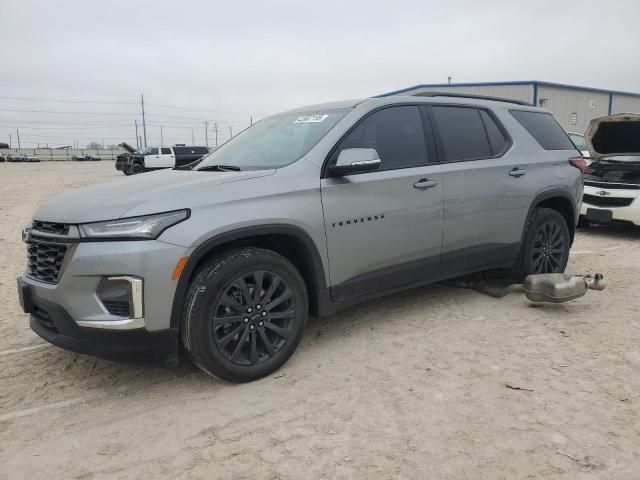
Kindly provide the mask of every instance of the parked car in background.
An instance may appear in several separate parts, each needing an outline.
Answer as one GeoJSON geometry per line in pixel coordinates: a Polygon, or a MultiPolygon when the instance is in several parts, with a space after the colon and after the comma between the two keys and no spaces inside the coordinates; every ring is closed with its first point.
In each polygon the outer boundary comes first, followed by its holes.
{"type": "Polygon", "coordinates": [[[640,114],[623,113],[592,119],[586,135],[587,142],[593,162],[589,166],[585,174],[583,203],[581,209],[581,224],[622,222],[640,225],[640,114]]]}
{"type": "Polygon", "coordinates": [[[569,137],[575,145],[577,149],[581,152],[583,157],[586,159],[590,159],[590,153],[586,141],[585,136],[581,134],[573,132],[568,132],[569,137]]]}
{"type": "Polygon", "coordinates": [[[209,153],[209,148],[200,146],[191,146],[177,145],[172,147],[148,147],[139,152],[132,152],[128,155],[118,156],[115,167],[117,170],[122,171],[127,175],[141,173],[147,171],[160,169],[182,167],[198,160],[209,153]]]}
{"type": "MultiPolygon", "coordinates": [[[[486,270],[506,269],[519,279],[531,273],[564,272],[582,198],[584,160],[550,112],[521,102],[442,94],[393,96],[311,106],[268,117],[240,133],[197,164],[68,191],[41,204],[23,235],[28,251],[26,270],[18,279],[19,299],[34,331],[49,342],[74,351],[107,356],[146,352],[175,363],[181,343],[193,362],[208,373],[232,381],[250,381],[267,375],[283,365],[299,345],[309,315],[328,315],[355,304],[405,289],[486,270]]],[[[151,147],[143,156],[144,163],[159,160],[164,147],[151,147]]]]}
{"type": "Polygon", "coordinates": [[[8,154],[7,159],[8,162],[24,162],[26,157],[25,155],[19,154],[8,154]]]}
{"type": "Polygon", "coordinates": [[[81,156],[73,155],[70,160],[77,161],[101,161],[101,158],[99,157],[88,154],[84,154],[86,155],[79,155],[81,156]]]}
{"type": "Polygon", "coordinates": [[[29,154],[28,154],[24,156],[24,162],[40,162],[40,160],[37,156],[29,154]]]}

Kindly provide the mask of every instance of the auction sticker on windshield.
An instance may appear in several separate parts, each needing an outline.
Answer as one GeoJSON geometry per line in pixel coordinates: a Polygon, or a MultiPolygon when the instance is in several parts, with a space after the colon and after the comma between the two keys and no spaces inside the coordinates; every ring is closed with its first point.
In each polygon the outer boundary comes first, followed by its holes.
{"type": "Polygon", "coordinates": [[[329,116],[325,114],[326,115],[307,115],[298,117],[293,123],[295,124],[302,123],[319,123],[326,119],[329,116]]]}

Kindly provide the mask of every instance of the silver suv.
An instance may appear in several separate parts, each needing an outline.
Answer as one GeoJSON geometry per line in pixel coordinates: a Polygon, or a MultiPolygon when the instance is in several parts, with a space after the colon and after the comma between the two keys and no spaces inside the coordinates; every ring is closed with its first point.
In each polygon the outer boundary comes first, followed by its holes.
{"type": "Polygon", "coordinates": [[[27,268],[18,281],[22,309],[31,315],[30,327],[48,342],[73,351],[111,357],[148,353],[174,363],[182,350],[204,371],[230,381],[250,381],[271,373],[287,361],[301,340],[308,315],[329,315],[348,306],[397,291],[476,272],[504,269],[519,277],[538,272],[561,272],[565,269],[581,202],[583,158],[548,111],[511,101],[439,94],[396,96],[325,104],[293,110],[262,120],[195,164],[69,191],[46,202],[35,213],[33,222],[23,233],[28,252],[27,268]]]}

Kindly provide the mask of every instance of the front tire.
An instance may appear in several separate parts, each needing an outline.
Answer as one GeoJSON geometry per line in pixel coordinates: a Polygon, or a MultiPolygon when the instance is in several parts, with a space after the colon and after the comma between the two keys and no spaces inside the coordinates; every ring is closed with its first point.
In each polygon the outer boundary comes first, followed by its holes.
{"type": "Polygon", "coordinates": [[[194,364],[211,375],[233,382],[247,382],[261,378],[277,370],[288,360],[296,349],[303,335],[308,315],[308,298],[304,280],[298,271],[286,258],[272,251],[249,247],[226,251],[206,262],[196,273],[189,287],[185,301],[181,333],[184,346],[194,364]]]}
{"type": "Polygon", "coordinates": [[[571,239],[566,220],[558,211],[547,208],[535,208],[527,224],[519,259],[515,271],[516,279],[521,280],[531,274],[554,273],[563,273],[568,261],[571,239]]]}
{"type": "Polygon", "coordinates": [[[130,173],[133,174],[138,174],[144,172],[144,168],[141,164],[137,163],[134,163],[130,168],[130,173]]]}

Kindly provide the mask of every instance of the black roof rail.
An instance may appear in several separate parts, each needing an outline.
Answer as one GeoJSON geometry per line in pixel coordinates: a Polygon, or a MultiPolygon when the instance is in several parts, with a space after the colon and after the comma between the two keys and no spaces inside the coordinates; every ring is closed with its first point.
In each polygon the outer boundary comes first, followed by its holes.
{"type": "Polygon", "coordinates": [[[519,100],[497,97],[482,95],[467,94],[463,93],[435,92],[422,92],[413,94],[410,96],[435,97],[443,97],[464,98],[473,99],[486,100],[510,103],[526,106],[533,106],[531,103],[519,100]]]}

